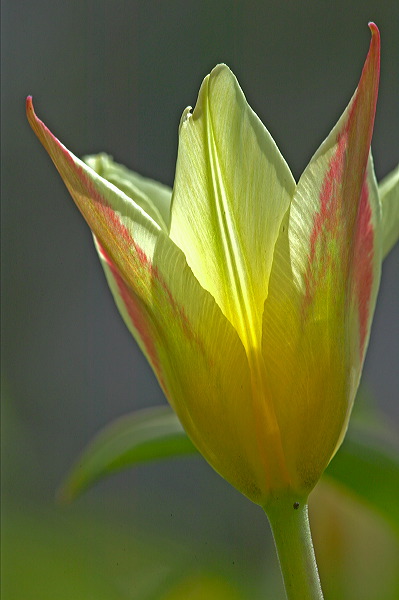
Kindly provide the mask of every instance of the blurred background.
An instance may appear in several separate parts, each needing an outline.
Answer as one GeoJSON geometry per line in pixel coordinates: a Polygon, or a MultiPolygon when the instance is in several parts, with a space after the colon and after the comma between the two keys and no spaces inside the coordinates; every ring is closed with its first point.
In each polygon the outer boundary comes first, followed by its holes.
{"type": "MultiPolygon", "coordinates": [[[[179,118],[186,105],[194,105],[202,78],[220,61],[232,67],[250,103],[273,135],[296,179],[340,115],[356,87],[369,44],[368,20],[376,21],[382,38],[381,87],[372,147],[378,180],[394,168],[399,159],[398,62],[399,5],[396,0],[374,1],[182,1],[84,0],[80,2],[3,0],[2,7],[2,358],[3,600],[73,600],[282,599],[284,595],[268,525],[262,511],[231,488],[198,457],[143,466],[105,480],[68,507],[55,504],[55,491],[81,450],[102,426],[133,409],[165,403],[157,382],[114,307],[88,231],[51,162],[29,128],[24,113],[25,96],[33,95],[36,111],[62,142],[78,156],[104,151],[136,171],[168,184],[173,184],[179,118]]],[[[313,498],[311,518],[327,599],[396,600],[399,596],[399,554],[397,537],[383,518],[326,483],[313,498]]],[[[399,318],[398,246],[384,262],[381,288],[362,382],[370,401],[396,429],[399,423],[399,318]]]]}

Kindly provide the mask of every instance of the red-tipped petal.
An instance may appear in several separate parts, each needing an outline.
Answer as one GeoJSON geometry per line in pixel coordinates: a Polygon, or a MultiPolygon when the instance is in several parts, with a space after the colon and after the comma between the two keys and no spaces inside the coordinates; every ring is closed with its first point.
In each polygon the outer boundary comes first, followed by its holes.
{"type": "Polygon", "coordinates": [[[268,296],[265,306],[263,329],[263,350],[269,370],[277,414],[286,444],[286,454],[295,465],[300,478],[316,479],[330,459],[343,434],[358,385],[379,283],[381,263],[380,208],[370,153],[379,79],[380,41],[378,29],[373,23],[370,47],[356,92],[337,124],[311,160],[298,183],[286,223],[282,226],[276,248],[268,296]],[[302,429],[294,426],[301,421],[302,429]]]}

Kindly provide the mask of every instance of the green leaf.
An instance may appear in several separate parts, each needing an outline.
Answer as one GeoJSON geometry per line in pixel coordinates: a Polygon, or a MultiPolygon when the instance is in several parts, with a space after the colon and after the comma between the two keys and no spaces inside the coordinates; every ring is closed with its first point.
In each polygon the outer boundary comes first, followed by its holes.
{"type": "Polygon", "coordinates": [[[75,464],[59,492],[59,499],[66,502],[71,501],[98,480],[123,469],[144,463],[164,458],[189,455],[198,452],[187,436],[174,412],[168,407],[157,407],[143,410],[121,417],[104,428],[92,441],[75,464]]]}
{"type": "Polygon", "coordinates": [[[372,431],[363,425],[352,422],[344,442],[340,449],[325,471],[325,477],[370,506],[387,519],[399,534],[399,448],[398,439],[396,434],[389,435],[386,428],[376,433],[374,425],[372,431]]]}
{"type": "MultiPolygon", "coordinates": [[[[60,500],[71,501],[98,480],[120,470],[160,459],[191,455],[198,452],[185,433],[175,413],[168,407],[156,407],[136,412],[120,418],[104,428],[84,451],[72,469],[60,492],[60,500]]],[[[374,414],[372,426],[353,420],[342,446],[326,470],[325,476],[329,481],[368,504],[391,522],[399,533],[399,504],[396,500],[399,496],[399,461],[398,440],[396,434],[391,435],[374,414]]]]}
{"type": "Polygon", "coordinates": [[[385,258],[398,240],[399,236],[399,165],[381,181],[379,187],[379,192],[382,210],[383,242],[383,257],[385,258]]]}

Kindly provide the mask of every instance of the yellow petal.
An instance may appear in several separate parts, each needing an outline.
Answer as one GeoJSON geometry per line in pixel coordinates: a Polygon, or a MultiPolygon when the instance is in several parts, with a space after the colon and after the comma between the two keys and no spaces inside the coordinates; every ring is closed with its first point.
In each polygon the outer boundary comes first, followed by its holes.
{"type": "Polygon", "coordinates": [[[172,191],[170,188],[160,183],[142,176],[113,161],[112,157],[104,153],[87,156],[83,158],[84,162],[105,179],[113,184],[130,197],[166,231],[169,229],[170,217],[170,207],[172,191]]]}
{"type": "Polygon", "coordinates": [[[260,343],[263,305],[266,298],[274,248],[281,221],[288,207],[295,185],[289,169],[268,132],[249,106],[235,77],[226,65],[219,65],[204,79],[194,112],[187,109],[183,115],[180,127],[179,148],[173,197],[170,236],[185,253],[188,263],[202,286],[211,293],[222,310],[239,334],[246,348],[258,347],[260,343]]]}
{"type": "Polygon", "coordinates": [[[268,495],[269,481],[259,457],[259,448],[254,433],[256,426],[255,418],[250,406],[251,386],[248,365],[243,347],[236,333],[222,314],[209,294],[198,285],[179,251],[166,242],[167,248],[162,248],[162,244],[158,244],[152,268],[157,274],[152,284],[151,297],[147,302],[140,302],[131,288],[127,286],[107,255],[97,241],[97,247],[107,279],[117,305],[125,322],[147,356],[170,403],[193,442],[215,470],[253,501],[261,504],[268,495]]]}
{"type": "Polygon", "coordinates": [[[50,132],[34,113],[32,103],[28,100],[27,110],[30,124],[54,162],[74,200],[94,234],[102,263],[114,297],[124,319],[149,361],[168,399],[195,445],[214,468],[226,479],[255,502],[262,504],[269,491],[268,475],[264,470],[257,438],[254,434],[257,428],[256,417],[249,402],[252,391],[248,362],[242,342],[209,293],[201,287],[188,266],[182,252],[155,221],[135,202],[68,151],[50,132]]]}
{"type": "Polygon", "coordinates": [[[369,334],[380,277],[381,257],[381,219],[378,192],[369,151],[377,96],[379,65],[379,39],[377,30],[373,29],[371,46],[356,93],[336,126],[314,156],[299,181],[290,209],[282,226],[277,244],[263,320],[263,353],[288,468],[294,489],[311,489],[319,478],[343,437],[358,384],[369,334]]]}

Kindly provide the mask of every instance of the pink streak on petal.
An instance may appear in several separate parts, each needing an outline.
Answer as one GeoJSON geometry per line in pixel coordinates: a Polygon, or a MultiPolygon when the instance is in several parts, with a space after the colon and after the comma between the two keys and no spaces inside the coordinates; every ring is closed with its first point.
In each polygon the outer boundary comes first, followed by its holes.
{"type": "Polygon", "coordinates": [[[313,220],[313,226],[310,236],[309,260],[305,278],[306,289],[304,303],[305,312],[313,300],[317,289],[326,275],[334,278],[337,285],[340,280],[344,287],[336,293],[344,293],[348,302],[352,294],[356,295],[359,319],[359,341],[361,354],[363,356],[369,322],[370,302],[373,284],[373,269],[374,237],[372,223],[372,212],[368,194],[366,170],[373,128],[379,81],[380,38],[378,29],[374,23],[369,23],[372,36],[369,51],[362,72],[359,84],[343,129],[337,136],[337,144],[334,154],[330,160],[320,193],[320,207],[313,220]],[[334,249],[336,256],[331,255],[328,249],[334,249]],[[353,279],[353,285],[347,286],[353,279]]]}
{"type": "Polygon", "coordinates": [[[357,299],[359,315],[360,341],[360,347],[361,357],[363,357],[367,335],[370,311],[370,303],[373,285],[374,275],[373,269],[374,247],[374,233],[372,221],[372,212],[369,200],[369,195],[366,177],[365,179],[362,190],[354,248],[354,263],[353,267],[354,279],[354,289],[357,299]]]}
{"type": "Polygon", "coordinates": [[[319,281],[326,274],[331,258],[329,254],[327,246],[328,240],[334,236],[339,228],[340,212],[342,201],[340,186],[336,182],[341,182],[345,164],[345,155],[347,144],[347,134],[345,130],[338,138],[337,148],[330,160],[329,167],[324,179],[320,195],[320,210],[314,215],[313,226],[310,236],[310,249],[308,266],[305,278],[306,288],[305,303],[305,307],[311,303],[319,281]],[[317,256],[317,245],[320,240],[323,245],[317,256]]]}
{"type": "Polygon", "coordinates": [[[106,262],[113,276],[132,323],[144,345],[160,383],[165,392],[167,390],[161,369],[158,356],[153,339],[148,329],[146,321],[143,317],[141,308],[137,300],[132,292],[125,283],[118,270],[109,257],[102,246],[98,243],[100,251],[106,262]]]}

